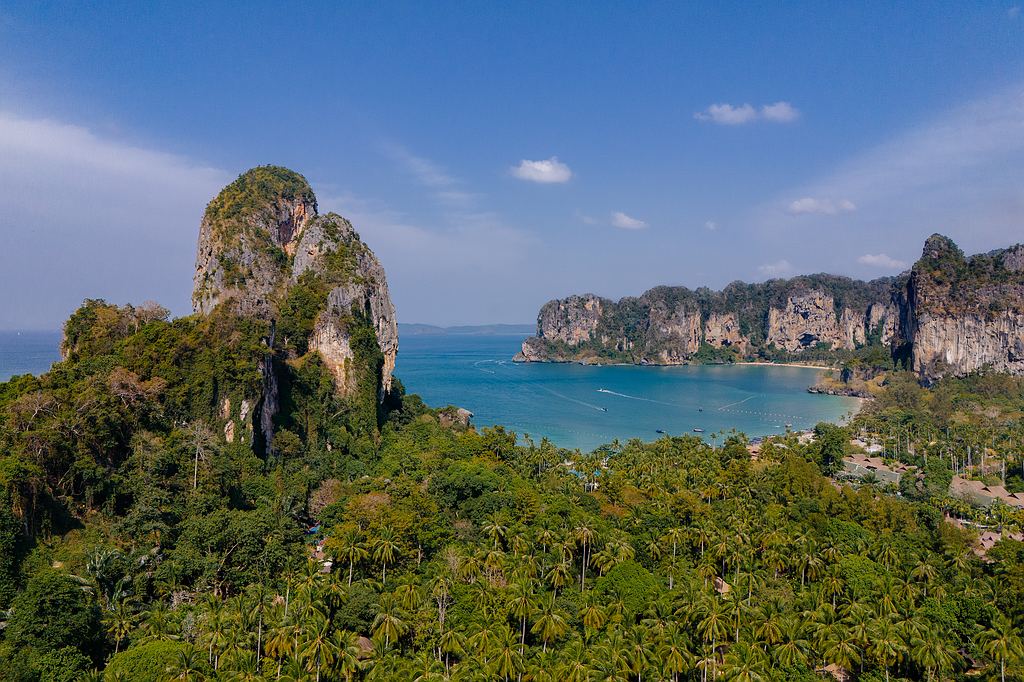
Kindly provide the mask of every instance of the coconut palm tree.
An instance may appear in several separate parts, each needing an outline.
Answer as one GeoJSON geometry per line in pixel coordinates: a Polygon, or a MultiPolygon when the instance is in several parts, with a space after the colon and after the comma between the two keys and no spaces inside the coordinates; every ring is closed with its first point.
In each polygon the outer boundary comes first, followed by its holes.
{"type": "Polygon", "coordinates": [[[1024,646],[1018,630],[1009,618],[1001,614],[994,618],[989,626],[980,632],[977,638],[980,649],[991,659],[999,665],[1001,682],[1005,682],[1007,663],[1017,663],[1024,655],[1024,646]]]}
{"type": "Polygon", "coordinates": [[[168,667],[167,672],[171,680],[179,680],[183,682],[202,682],[207,679],[206,670],[203,660],[203,653],[190,643],[180,650],[175,661],[168,667]]]}
{"type": "Polygon", "coordinates": [[[115,641],[115,654],[119,652],[121,644],[134,630],[139,617],[127,604],[126,600],[122,599],[114,603],[104,616],[103,621],[108,633],[115,641]]]}
{"type": "Polygon", "coordinates": [[[407,627],[406,622],[396,600],[392,594],[383,594],[380,598],[376,614],[371,627],[375,638],[379,639],[383,637],[385,641],[385,648],[390,647],[391,642],[396,640],[403,635],[407,627]]]}
{"type": "Polygon", "coordinates": [[[539,636],[543,642],[543,649],[546,653],[549,643],[565,634],[568,628],[567,619],[567,614],[556,606],[554,596],[550,600],[539,608],[539,615],[530,631],[539,636]]]}
{"type": "Polygon", "coordinates": [[[889,681],[891,667],[900,662],[906,653],[906,645],[892,621],[887,618],[879,618],[874,621],[868,653],[884,668],[887,682],[889,681]]]}
{"type": "Polygon", "coordinates": [[[780,626],[781,640],[773,649],[776,658],[781,666],[786,669],[792,669],[806,664],[811,646],[805,635],[806,628],[799,616],[789,616],[782,619],[780,626]]]}
{"type": "Polygon", "coordinates": [[[934,630],[930,630],[911,640],[911,657],[919,666],[925,670],[929,682],[951,670],[956,666],[960,659],[959,654],[943,640],[941,633],[934,630]]]}
{"type": "Polygon", "coordinates": [[[765,654],[758,647],[752,646],[745,642],[739,642],[730,647],[724,658],[723,665],[723,678],[730,682],[761,682],[766,679],[767,670],[765,654]]]}
{"type": "Polygon", "coordinates": [[[508,528],[503,522],[499,514],[497,512],[490,514],[482,528],[485,535],[491,539],[494,549],[498,549],[500,544],[504,542],[508,533],[508,528]]]}
{"type": "Polygon", "coordinates": [[[520,644],[519,653],[522,655],[524,648],[527,623],[527,619],[534,613],[536,609],[533,599],[533,590],[531,585],[527,583],[517,583],[513,585],[510,594],[510,598],[507,603],[510,615],[520,620],[520,644]]]}
{"type": "Polygon", "coordinates": [[[347,529],[339,535],[332,536],[328,542],[328,546],[336,558],[340,558],[348,563],[348,585],[351,586],[355,565],[365,560],[369,555],[369,551],[359,532],[356,528],[352,527],[347,529]]]}
{"type": "Polygon", "coordinates": [[[316,682],[320,682],[321,671],[324,667],[328,667],[333,663],[338,647],[330,621],[326,616],[320,615],[304,625],[303,631],[304,639],[300,644],[299,655],[307,663],[307,669],[315,673],[316,682]]]}
{"type": "Polygon", "coordinates": [[[582,555],[581,585],[580,587],[581,593],[585,588],[586,573],[587,565],[590,560],[590,553],[593,543],[597,537],[597,532],[590,526],[585,523],[581,523],[574,528],[573,533],[573,537],[577,543],[581,545],[582,555]]]}
{"type": "Polygon", "coordinates": [[[373,556],[374,560],[380,562],[382,566],[382,582],[386,585],[386,571],[388,563],[393,563],[400,553],[400,546],[398,542],[396,534],[390,526],[384,526],[378,531],[377,536],[373,542],[373,556]]]}

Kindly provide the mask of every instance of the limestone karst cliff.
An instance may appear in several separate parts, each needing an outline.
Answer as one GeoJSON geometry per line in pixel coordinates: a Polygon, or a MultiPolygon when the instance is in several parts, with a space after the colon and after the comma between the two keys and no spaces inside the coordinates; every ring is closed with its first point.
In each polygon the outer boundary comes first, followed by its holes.
{"type": "Polygon", "coordinates": [[[590,294],[545,303],[538,316],[536,335],[525,340],[517,361],[631,362],[641,364],[679,364],[688,362],[792,358],[813,355],[824,360],[870,345],[882,346],[926,381],[948,374],[960,375],[987,367],[997,371],[1024,374],[1024,245],[968,258],[949,240],[936,234],[927,241],[921,259],[904,275],[865,282],[823,274],[752,284],[736,282],[719,291],[656,286],[639,297],[627,297],[616,302],[590,294]]]}
{"type": "Polygon", "coordinates": [[[1024,244],[967,258],[950,239],[934,234],[926,242],[921,259],[915,263],[905,285],[893,294],[901,314],[897,340],[904,349],[911,368],[927,381],[948,374],[960,375],[988,367],[999,372],[1024,375],[1024,244]]]}
{"type": "Polygon", "coordinates": [[[246,171],[209,203],[201,223],[194,278],[193,305],[197,313],[208,314],[219,308],[238,316],[266,321],[268,352],[259,369],[264,379],[258,421],[268,444],[271,440],[279,390],[275,364],[316,353],[330,372],[338,395],[355,398],[360,391],[371,390],[378,403],[390,392],[398,347],[397,322],[383,267],[346,219],[336,214],[319,215],[315,195],[304,177],[283,167],[263,166],[246,171]]]}

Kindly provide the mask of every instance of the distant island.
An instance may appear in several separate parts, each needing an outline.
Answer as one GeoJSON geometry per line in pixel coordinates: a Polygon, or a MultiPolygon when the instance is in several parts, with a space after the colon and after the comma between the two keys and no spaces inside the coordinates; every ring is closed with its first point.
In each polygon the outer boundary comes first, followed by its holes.
{"type": "Polygon", "coordinates": [[[451,335],[474,336],[519,335],[528,335],[534,332],[534,326],[530,324],[500,324],[478,325],[465,325],[445,327],[427,324],[411,323],[398,323],[399,334],[403,336],[432,336],[451,335]]]}
{"type": "Polygon", "coordinates": [[[907,367],[926,383],[945,375],[960,376],[987,368],[1001,373],[1024,374],[1024,244],[968,257],[949,238],[936,234],[927,239],[921,259],[902,275],[865,282],[828,274],[817,274],[753,284],[734,282],[720,291],[664,286],[616,302],[590,293],[547,302],[539,311],[535,335],[526,339],[515,359],[522,362],[579,362],[597,364],[621,363],[671,365],[694,363],[769,362],[813,362],[829,366],[907,367]]]}

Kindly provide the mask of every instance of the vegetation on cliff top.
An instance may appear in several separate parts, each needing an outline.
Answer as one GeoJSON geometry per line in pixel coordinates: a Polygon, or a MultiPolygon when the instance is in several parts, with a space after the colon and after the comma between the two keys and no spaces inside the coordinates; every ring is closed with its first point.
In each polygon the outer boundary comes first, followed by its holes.
{"type": "Polygon", "coordinates": [[[315,194],[304,176],[294,171],[280,166],[267,165],[255,167],[243,173],[234,181],[225,187],[207,206],[204,217],[215,225],[221,226],[233,221],[237,221],[276,204],[279,199],[292,200],[298,199],[315,206],[316,202],[315,194]]]}
{"type": "MultiPolygon", "coordinates": [[[[821,474],[836,470],[848,447],[849,430],[822,424],[813,442],[790,435],[765,442],[754,460],[743,436],[730,433],[717,447],[692,437],[610,444],[590,454],[560,450],[547,442],[522,445],[505,430],[447,427],[415,397],[398,394],[383,407],[381,437],[365,437],[314,354],[287,362],[274,455],[260,456],[242,433],[230,444],[221,436],[223,397],[236,401],[258,382],[261,325],[222,315],[129,325],[130,311],[91,301],[76,318],[77,353],[43,377],[18,377],[0,388],[0,607],[10,607],[0,639],[0,666],[11,680],[78,680],[105,668],[106,679],[387,680],[399,679],[822,680],[821,665],[836,665],[863,679],[962,679],[975,673],[1017,675],[1024,658],[1017,629],[1024,617],[1024,545],[1006,539],[982,561],[971,552],[971,534],[943,521],[941,482],[899,499],[868,486],[840,488],[821,474]],[[319,559],[334,561],[326,574],[319,559]]],[[[982,377],[932,392],[894,380],[862,424],[881,433],[912,420],[915,444],[942,438],[944,425],[965,436],[999,404],[998,425],[1019,416],[1021,406],[1000,381],[982,377]]],[[[373,370],[374,353],[358,351],[357,360],[373,370]]]]}

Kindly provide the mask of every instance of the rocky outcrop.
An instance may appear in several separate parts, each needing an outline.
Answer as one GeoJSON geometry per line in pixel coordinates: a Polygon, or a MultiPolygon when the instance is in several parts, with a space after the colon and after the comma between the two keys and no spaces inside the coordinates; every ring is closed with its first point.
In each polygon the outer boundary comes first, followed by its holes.
{"type": "Polygon", "coordinates": [[[303,176],[286,169],[267,166],[251,169],[222,190],[208,205],[200,226],[192,300],[195,311],[207,315],[218,305],[225,304],[241,316],[272,316],[272,303],[282,281],[287,278],[288,256],[294,252],[294,245],[308,223],[317,213],[316,197],[303,176]]]}
{"type": "Polygon", "coordinates": [[[334,376],[336,384],[345,394],[355,390],[354,353],[350,343],[351,332],[349,328],[354,321],[365,321],[372,326],[383,358],[381,373],[381,398],[390,391],[398,349],[397,315],[391,300],[384,270],[378,259],[362,242],[349,221],[335,214],[328,214],[314,220],[298,242],[292,269],[292,282],[297,283],[308,274],[328,273],[328,280],[335,284],[328,294],[325,306],[316,319],[308,344],[310,350],[318,352],[334,376]],[[338,268],[336,261],[343,251],[348,260],[345,267],[351,268],[350,276],[340,276],[331,270],[338,268]]]}
{"type": "MultiPolygon", "coordinates": [[[[346,219],[335,214],[318,215],[316,197],[304,177],[285,168],[266,166],[248,170],[209,203],[201,223],[194,279],[193,304],[196,313],[207,315],[217,310],[267,323],[266,354],[259,366],[263,380],[262,396],[248,396],[257,402],[253,419],[270,447],[279,394],[276,366],[279,362],[310,353],[317,353],[332,375],[340,397],[354,396],[359,381],[366,381],[367,358],[360,358],[355,338],[361,329],[371,329],[381,358],[372,369],[380,401],[391,390],[398,345],[397,321],[383,267],[346,219]]],[[[235,428],[225,426],[225,437],[235,438],[235,428]]]]}
{"type": "Polygon", "coordinates": [[[795,357],[812,352],[820,359],[849,357],[840,354],[866,346],[882,346],[927,382],[947,374],[960,375],[984,369],[1019,374],[1024,373],[1024,249],[1023,245],[966,258],[949,239],[936,235],[927,240],[922,257],[909,272],[899,277],[862,282],[828,275],[814,275],[754,284],[733,283],[721,291],[660,286],[637,297],[614,302],[591,294],[547,302],[537,319],[537,335],[525,340],[517,361],[563,361],[680,364],[699,359],[711,360],[795,357]]]}
{"type": "Polygon", "coordinates": [[[864,341],[863,321],[859,330],[852,324],[853,312],[846,308],[837,317],[835,302],[831,296],[819,290],[812,290],[787,297],[782,308],[769,307],[766,338],[768,343],[791,352],[795,352],[822,344],[832,349],[855,347],[855,336],[864,341]]]}
{"type": "Polygon", "coordinates": [[[718,348],[734,348],[744,353],[748,345],[748,339],[742,334],[737,316],[732,313],[721,313],[711,312],[705,322],[703,332],[705,343],[718,348]]]}
{"type": "Polygon", "coordinates": [[[1024,245],[967,258],[950,239],[934,234],[926,242],[921,259],[914,265],[905,287],[895,295],[901,307],[899,339],[908,351],[910,367],[926,381],[932,381],[946,374],[961,375],[987,368],[999,372],[1024,375],[1024,245]]]}
{"type": "Polygon", "coordinates": [[[591,294],[571,296],[562,300],[553,300],[543,306],[538,316],[538,335],[545,340],[563,343],[568,346],[577,346],[591,339],[604,313],[606,305],[611,302],[591,294]]]}

